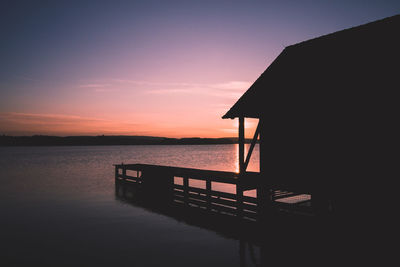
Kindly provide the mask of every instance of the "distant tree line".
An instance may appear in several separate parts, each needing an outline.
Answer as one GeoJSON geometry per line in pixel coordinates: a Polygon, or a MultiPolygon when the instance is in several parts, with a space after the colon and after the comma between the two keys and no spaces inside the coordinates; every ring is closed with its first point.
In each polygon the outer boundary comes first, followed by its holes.
{"type": "MultiPolygon", "coordinates": [[[[96,145],[186,145],[217,144],[234,144],[239,142],[237,138],[173,138],[144,136],[107,136],[103,135],[97,136],[68,136],[64,137],[56,136],[39,135],[27,136],[16,136],[0,135],[0,146],[63,146],[96,145]]],[[[251,139],[247,139],[246,142],[250,143],[251,139]]]]}

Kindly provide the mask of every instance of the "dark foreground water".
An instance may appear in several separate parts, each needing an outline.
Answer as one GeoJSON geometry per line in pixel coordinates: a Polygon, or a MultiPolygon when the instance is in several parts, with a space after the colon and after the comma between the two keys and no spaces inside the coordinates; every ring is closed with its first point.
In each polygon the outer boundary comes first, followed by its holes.
{"type": "MultiPolygon", "coordinates": [[[[297,217],[284,217],[270,215],[253,232],[252,238],[247,238],[245,231],[229,221],[218,224],[200,216],[183,219],[144,205],[137,205],[120,197],[115,185],[113,163],[144,163],[232,171],[237,171],[237,145],[203,145],[199,146],[117,146],[63,147],[18,147],[12,148],[0,147],[0,266],[198,266],[331,266],[358,266],[374,263],[379,266],[396,254],[390,252],[394,245],[387,246],[387,237],[384,233],[386,222],[372,214],[365,220],[358,220],[352,223],[347,217],[337,220],[322,220],[315,218],[304,220],[297,217]],[[377,242],[376,236],[380,237],[381,242],[377,242]]],[[[257,171],[258,146],[256,147],[253,160],[250,164],[250,170],[257,171]]]]}
{"type": "MultiPolygon", "coordinates": [[[[259,260],[258,250],[252,247],[251,254],[247,259],[240,257],[239,241],[200,227],[190,225],[167,216],[161,215],[116,199],[114,180],[114,170],[112,163],[146,163],[208,169],[233,171],[237,170],[237,145],[203,145],[201,146],[122,146],[54,147],[18,147],[12,148],[0,147],[0,233],[1,237],[0,266],[189,266],[254,266],[259,260]]],[[[250,170],[257,170],[258,146],[254,153],[254,160],[250,165],[250,170]]]]}

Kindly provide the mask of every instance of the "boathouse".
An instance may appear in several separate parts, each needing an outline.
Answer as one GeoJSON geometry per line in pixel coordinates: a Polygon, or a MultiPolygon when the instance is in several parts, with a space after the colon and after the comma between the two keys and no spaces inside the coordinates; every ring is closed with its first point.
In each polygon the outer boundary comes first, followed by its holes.
{"type": "Polygon", "coordinates": [[[360,194],[366,187],[375,185],[395,168],[393,156],[394,145],[398,137],[395,133],[399,118],[398,97],[400,74],[400,15],[399,15],[333,33],[285,47],[280,54],[223,117],[225,119],[239,119],[239,153],[240,173],[245,174],[251,152],[245,157],[244,142],[245,118],[257,118],[259,122],[253,142],[258,138],[260,142],[260,175],[267,189],[277,187],[298,192],[310,193],[314,199],[327,200],[331,203],[348,205],[352,201],[360,198],[360,194]]]}
{"type": "Polygon", "coordinates": [[[282,52],[222,118],[239,119],[239,173],[232,172],[143,164],[115,164],[115,182],[117,195],[129,196],[128,183],[134,186],[133,196],[141,201],[153,203],[159,208],[173,207],[174,212],[191,214],[192,209],[211,221],[220,216],[242,222],[259,223],[263,227],[266,219],[271,220],[273,214],[323,215],[329,213],[344,219],[366,208],[367,215],[371,214],[371,207],[379,202],[379,210],[389,202],[379,201],[398,176],[397,156],[399,106],[398,95],[400,76],[400,15],[388,18],[323,36],[286,47],[282,52]],[[245,118],[254,118],[259,120],[252,142],[245,156],[245,118]],[[260,172],[246,171],[257,140],[260,144],[260,172]],[[219,190],[217,184],[235,188],[235,192],[228,192],[219,190]],[[248,194],[255,189],[256,194],[248,194]]]}

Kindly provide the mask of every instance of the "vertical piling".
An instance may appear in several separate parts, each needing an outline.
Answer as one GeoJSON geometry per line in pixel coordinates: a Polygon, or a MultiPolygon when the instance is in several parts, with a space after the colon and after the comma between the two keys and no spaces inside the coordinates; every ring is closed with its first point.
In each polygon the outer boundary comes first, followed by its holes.
{"type": "Polygon", "coordinates": [[[118,180],[119,170],[119,168],[116,164],[115,166],[115,180],[118,180]]]}
{"type": "Polygon", "coordinates": [[[187,177],[183,177],[183,183],[184,197],[184,201],[185,205],[189,206],[189,178],[187,177]]]}
{"type": "Polygon", "coordinates": [[[244,117],[239,117],[239,131],[238,135],[239,155],[239,171],[240,173],[244,173],[244,147],[245,135],[244,131],[245,127],[244,124],[245,122],[244,117]]]}
{"type": "Polygon", "coordinates": [[[240,182],[236,184],[236,188],[237,204],[237,216],[239,219],[243,217],[243,189],[240,183],[240,182]]]}
{"type": "Polygon", "coordinates": [[[206,181],[206,187],[207,203],[207,210],[211,211],[211,181],[212,180],[208,179],[206,181]]]}

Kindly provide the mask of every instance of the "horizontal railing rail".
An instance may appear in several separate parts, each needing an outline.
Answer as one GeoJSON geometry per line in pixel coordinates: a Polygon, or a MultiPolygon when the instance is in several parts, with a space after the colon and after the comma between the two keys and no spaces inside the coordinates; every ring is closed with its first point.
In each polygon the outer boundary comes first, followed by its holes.
{"type": "MultiPolygon", "coordinates": [[[[127,181],[145,187],[148,193],[154,190],[158,192],[162,191],[164,195],[171,195],[172,201],[176,204],[197,208],[211,212],[233,216],[251,220],[257,220],[260,210],[259,203],[260,199],[255,196],[244,195],[244,191],[256,189],[260,186],[260,177],[259,173],[249,172],[241,176],[237,173],[222,171],[215,171],[198,169],[174,167],[143,164],[119,164],[115,165],[115,179],[121,181],[127,181]],[[236,193],[224,192],[213,188],[214,183],[220,183],[235,187],[236,193]],[[202,186],[193,186],[196,182],[202,184],[202,186]]],[[[296,206],[295,202],[287,202],[281,201],[291,197],[295,197],[301,194],[285,190],[275,189],[271,190],[270,199],[278,209],[288,209],[296,206]]],[[[307,205],[302,205],[299,210],[304,211],[311,210],[307,205]]]]}

